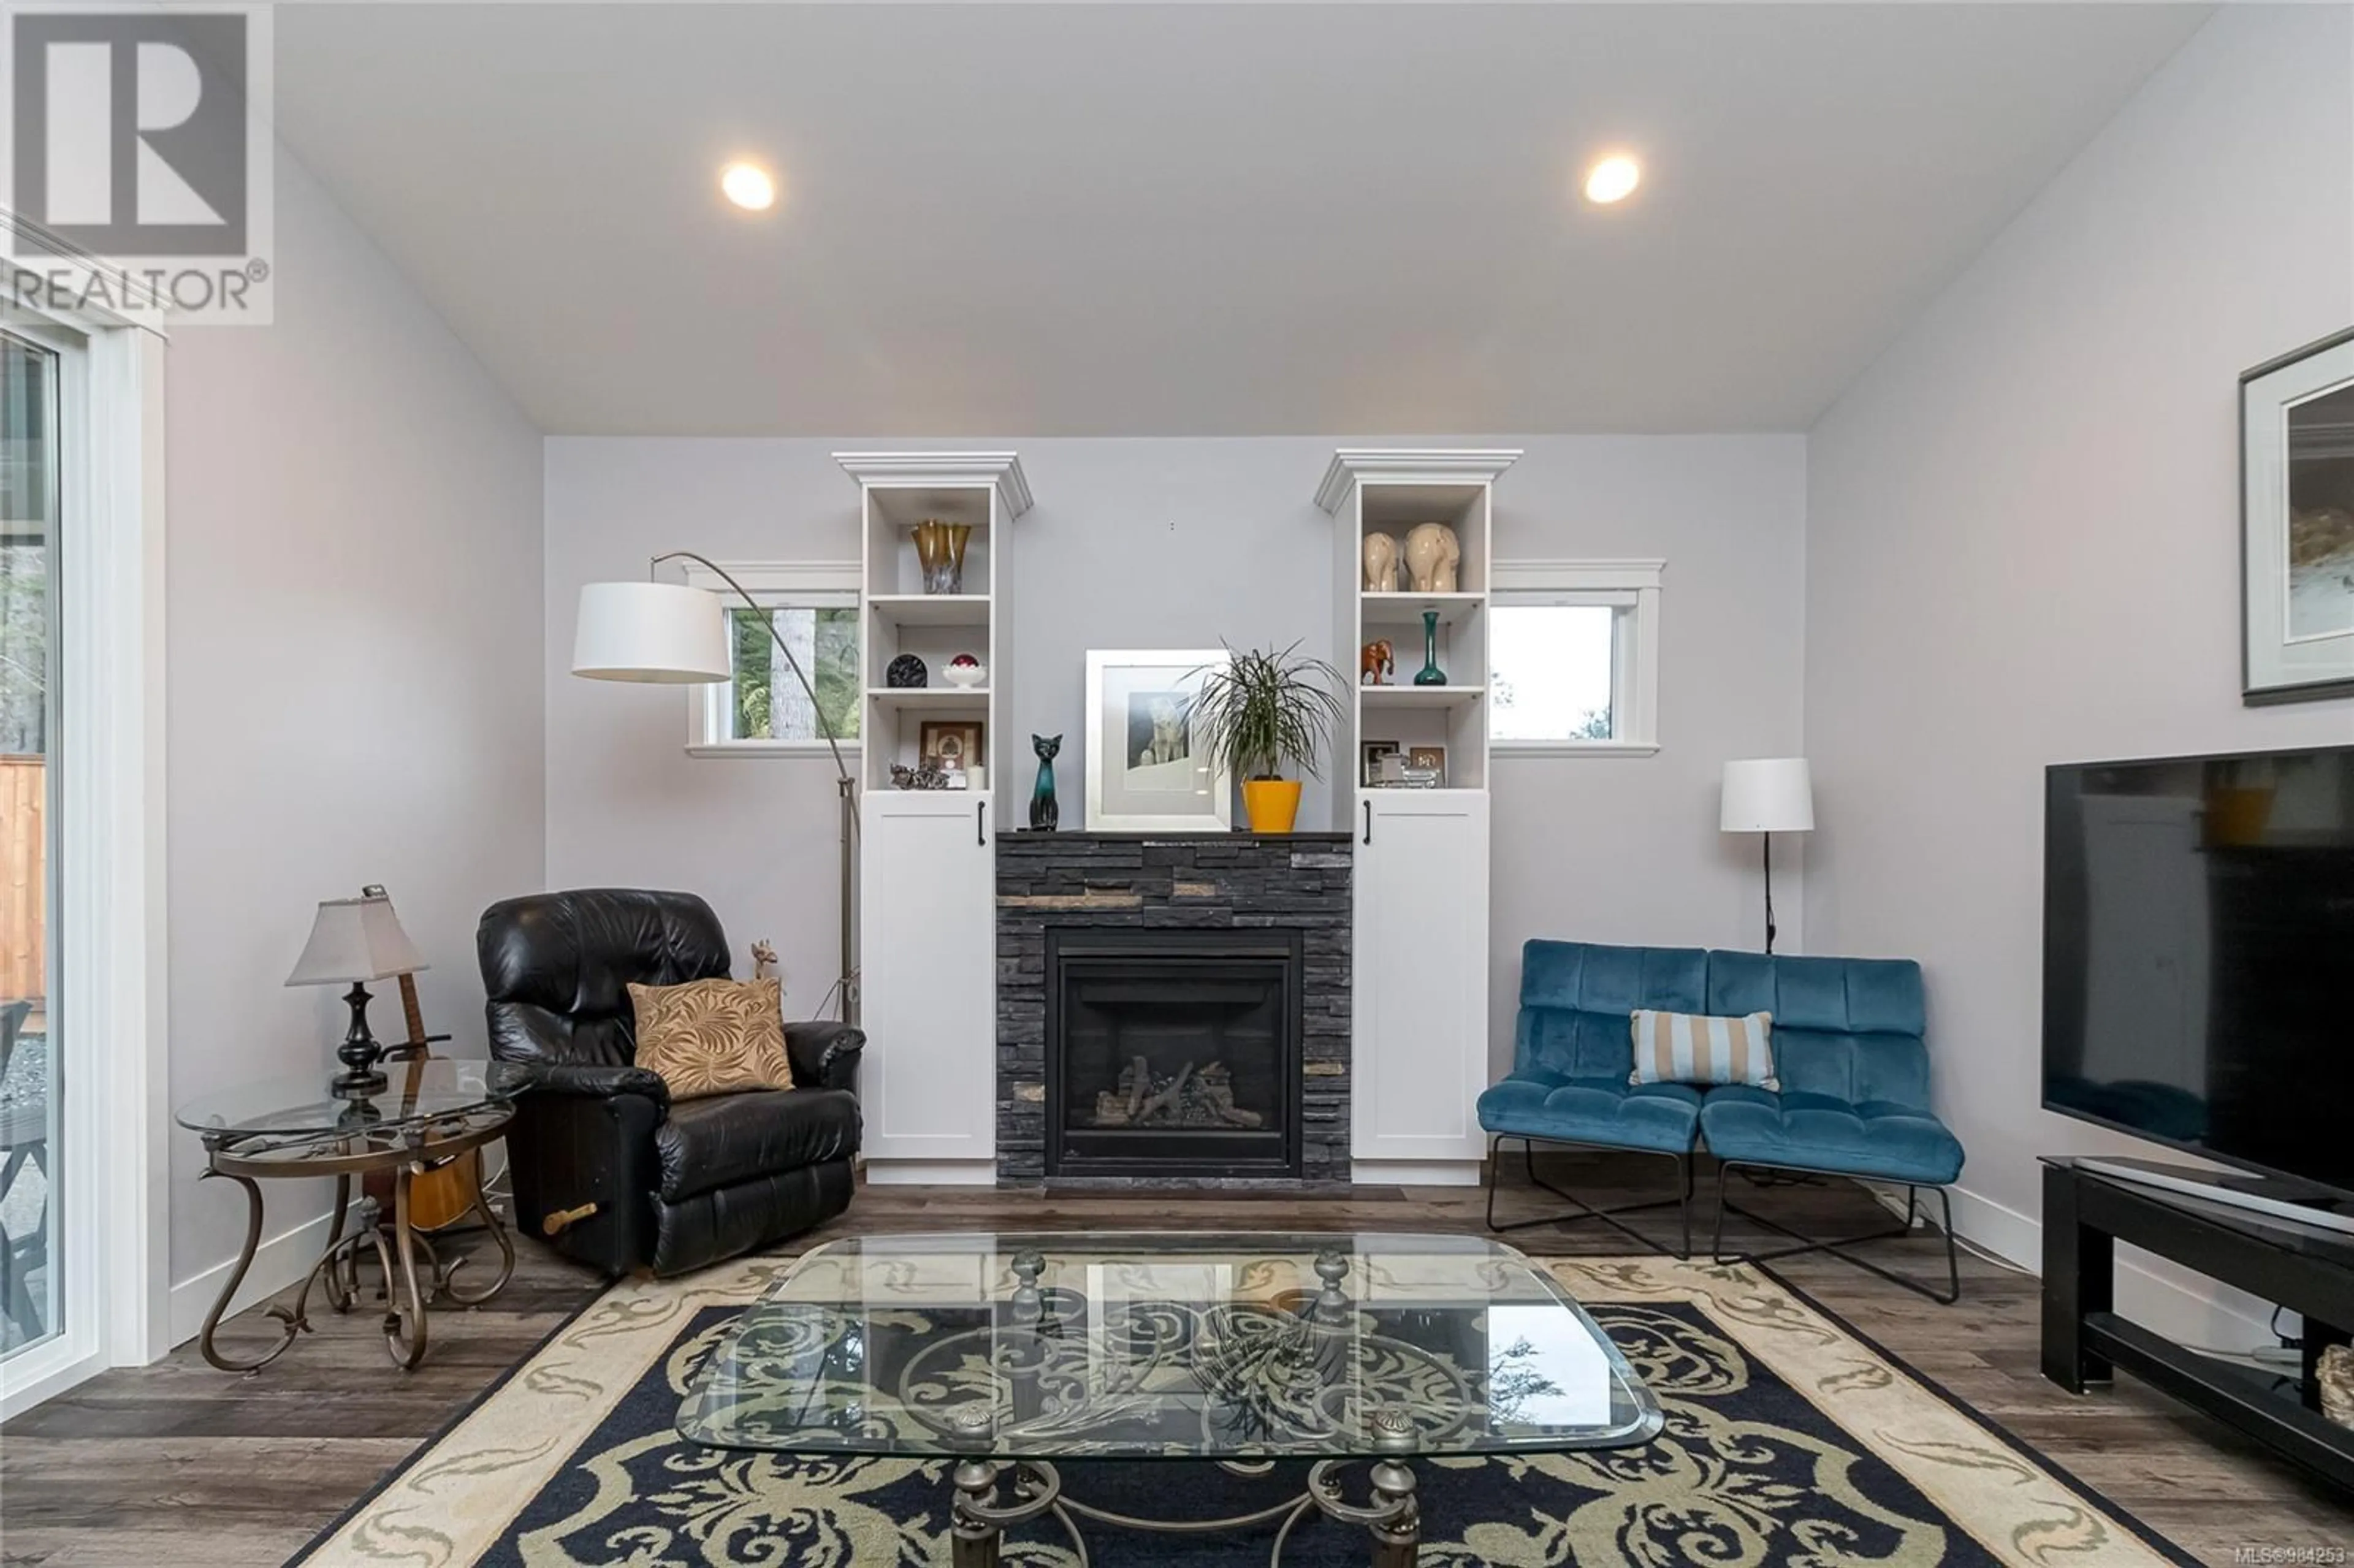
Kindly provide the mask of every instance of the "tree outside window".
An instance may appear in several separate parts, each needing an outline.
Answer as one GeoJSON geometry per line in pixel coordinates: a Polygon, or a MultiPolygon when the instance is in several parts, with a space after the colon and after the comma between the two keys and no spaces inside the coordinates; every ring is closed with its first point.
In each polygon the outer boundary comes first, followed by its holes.
{"type": "Polygon", "coordinates": [[[729,612],[734,672],[726,740],[822,740],[815,711],[764,621],[773,616],[777,631],[815,688],[820,708],[836,738],[848,741],[859,736],[858,611],[851,607],[781,606],[758,612],[739,608],[729,612]]]}

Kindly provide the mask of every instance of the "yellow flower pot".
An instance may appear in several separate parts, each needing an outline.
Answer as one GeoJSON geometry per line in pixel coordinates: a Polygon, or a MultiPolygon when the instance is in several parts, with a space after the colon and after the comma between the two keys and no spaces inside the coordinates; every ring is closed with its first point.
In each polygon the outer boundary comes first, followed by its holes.
{"type": "Polygon", "coordinates": [[[1269,779],[1246,780],[1242,786],[1246,810],[1251,831],[1267,833],[1288,833],[1294,829],[1302,787],[1299,780],[1269,779]]]}

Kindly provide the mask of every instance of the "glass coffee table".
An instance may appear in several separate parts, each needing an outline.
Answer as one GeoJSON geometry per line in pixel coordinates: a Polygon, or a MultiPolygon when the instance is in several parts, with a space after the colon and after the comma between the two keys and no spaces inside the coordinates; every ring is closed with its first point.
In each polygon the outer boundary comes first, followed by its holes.
{"type": "Polygon", "coordinates": [[[1311,1511],[1369,1530],[1375,1568],[1413,1563],[1420,1534],[1415,1458],[1635,1446],[1652,1441],[1663,1425],[1660,1408],[1601,1330],[1539,1266],[1516,1251],[1476,1237],[1361,1234],[970,1234],[873,1237],[828,1244],[807,1254],[730,1328],[690,1387],[676,1423],[684,1438],[719,1448],[951,1459],[954,1568],[995,1568],[1003,1529],[1051,1513],[1086,1562],[1078,1520],[1201,1534],[1279,1521],[1269,1561],[1311,1511]],[[1258,1477],[1280,1460],[1310,1460],[1304,1490],[1270,1507],[1219,1520],[1142,1520],[1065,1497],[1055,1460],[1193,1460],[1258,1477]],[[1352,1501],[1345,1471],[1369,1464],[1364,1501],[1352,1501]]]}

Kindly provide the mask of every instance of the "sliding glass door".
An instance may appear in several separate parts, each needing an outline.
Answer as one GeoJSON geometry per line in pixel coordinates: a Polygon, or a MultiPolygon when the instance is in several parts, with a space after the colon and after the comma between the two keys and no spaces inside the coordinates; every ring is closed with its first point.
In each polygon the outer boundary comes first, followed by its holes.
{"type": "Polygon", "coordinates": [[[56,1334],[61,1322],[57,1192],[60,1061],[51,999],[56,995],[53,938],[58,692],[56,586],[59,483],[58,362],[57,355],[26,339],[0,331],[0,1361],[56,1334]]]}

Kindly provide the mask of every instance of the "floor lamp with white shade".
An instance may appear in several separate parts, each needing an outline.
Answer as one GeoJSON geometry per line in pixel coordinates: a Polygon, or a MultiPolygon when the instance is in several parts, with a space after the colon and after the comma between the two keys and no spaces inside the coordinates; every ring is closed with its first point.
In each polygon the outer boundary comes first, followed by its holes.
{"type": "Polygon", "coordinates": [[[1771,838],[1776,832],[1809,832],[1814,825],[1809,764],[1804,758],[1728,760],[1723,769],[1721,830],[1725,832],[1755,832],[1762,835],[1766,903],[1766,953],[1772,954],[1776,934],[1771,885],[1771,838]]]}
{"type": "Polygon", "coordinates": [[[667,561],[684,560],[701,565],[726,584],[768,630],[805,694],[837,768],[840,817],[841,961],[836,985],[843,1021],[855,1024],[859,1016],[854,876],[858,821],[855,780],[843,758],[838,737],[817,699],[813,684],[765,608],[726,569],[694,551],[673,551],[652,558],[648,580],[590,582],[580,588],[572,673],[582,678],[642,683],[688,684],[725,682],[734,678],[725,601],[715,593],[689,585],[655,580],[651,574],[667,561]]]}

